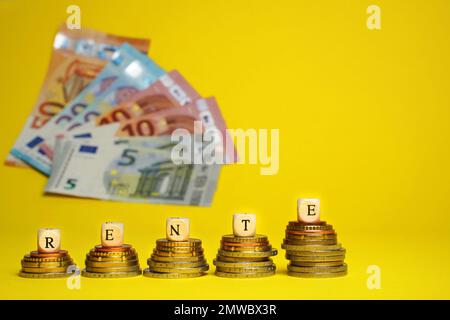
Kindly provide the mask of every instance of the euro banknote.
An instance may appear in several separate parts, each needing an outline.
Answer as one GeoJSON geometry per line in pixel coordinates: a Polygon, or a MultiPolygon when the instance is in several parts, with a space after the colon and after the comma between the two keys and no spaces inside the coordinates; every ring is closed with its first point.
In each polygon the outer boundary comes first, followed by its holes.
{"type": "Polygon", "coordinates": [[[126,99],[132,94],[139,90],[147,87],[165,73],[155,62],[129,45],[125,43],[114,53],[110,61],[99,74],[78,96],[65,106],[63,110],[43,127],[38,134],[33,135],[26,144],[15,146],[13,150],[13,154],[45,174],[50,175],[49,169],[51,161],[47,155],[47,149],[51,149],[59,132],[74,128],[83,120],[87,121],[92,117],[111,108],[126,99]]]}
{"type": "Polygon", "coordinates": [[[145,146],[143,140],[133,141],[137,138],[101,140],[97,141],[92,139],[87,141],[62,138],[56,145],[59,150],[55,150],[55,167],[46,186],[46,192],[72,196],[108,200],[184,205],[209,206],[215,193],[221,165],[191,164],[176,164],[172,161],[170,145],[157,147],[153,145],[145,146]]]}
{"type": "Polygon", "coordinates": [[[9,165],[20,166],[28,166],[14,150],[19,150],[31,143],[31,138],[39,134],[42,128],[85,88],[98,74],[119,46],[127,42],[133,45],[140,51],[146,53],[149,46],[149,40],[117,36],[89,29],[71,30],[62,25],[55,36],[51,58],[45,78],[38,98],[23,128],[14,145],[13,150],[8,156],[5,163],[9,165]]]}

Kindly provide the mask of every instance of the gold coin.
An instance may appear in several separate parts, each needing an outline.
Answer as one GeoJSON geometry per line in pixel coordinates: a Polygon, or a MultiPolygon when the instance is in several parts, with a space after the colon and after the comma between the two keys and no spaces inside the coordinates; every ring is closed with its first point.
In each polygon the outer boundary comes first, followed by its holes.
{"type": "Polygon", "coordinates": [[[22,267],[21,271],[27,273],[65,273],[67,270],[68,266],[66,267],[58,267],[50,268],[32,267],[22,267]]]}
{"type": "Polygon", "coordinates": [[[124,257],[132,255],[136,255],[136,253],[134,249],[132,247],[132,249],[122,252],[114,252],[116,251],[110,252],[105,252],[95,251],[93,248],[89,253],[89,255],[93,257],[124,257]]]}
{"type": "Polygon", "coordinates": [[[316,262],[323,262],[340,261],[344,260],[346,254],[342,254],[333,256],[293,256],[286,254],[286,258],[292,261],[316,262]]]}
{"type": "Polygon", "coordinates": [[[232,262],[236,263],[243,262],[260,262],[267,261],[270,259],[267,257],[256,257],[258,258],[250,257],[230,257],[219,255],[217,255],[217,261],[226,262],[232,262]]]}
{"type": "Polygon", "coordinates": [[[60,257],[51,257],[47,258],[37,257],[33,257],[29,254],[28,254],[24,256],[22,261],[29,262],[57,262],[70,261],[71,259],[69,255],[67,255],[60,257]]]}
{"type": "Polygon", "coordinates": [[[41,279],[60,278],[65,278],[70,276],[74,273],[61,272],[63,273],[29,273],[21,271],[20,270],[19,275],[20,277],[27,278],[33,278],[37,279],[41,278],[41,279]]]}
{"type": "Polygon", "coordinates": [[[250,273],[230,273],[218,271],[216,269],[215,274],[216,276],[230,278],[255,278],[266,277],[270,276],[275,275],[275,271],[264,272],[250,273]]]}
{"type": "Polygon", "coordinates": [[[162,262],[195,262],[202,261],[205,259],[204,255],[193,256],[183,257],[177,257],[171,256],[173,257],[167,256],[161,256],[157,254],[153,253],[151,256],[151,260],[153,261],[162,262]]]}
{"type": "Polygon", "coordinates": [[[213,264],[218,267],[238,267],[242,268],[251,267],[266,267],[274,265],[272,259],[268,259],[267,261],[253,262],[225,262],[214,259],[213,264]]]}
{"type": "Polygon", "coordinates": [[[164,239],[160,239],[156,240],[156,245],[162,247],[197,247],[202,245],[202,241],[200,239],[190,238],[189,240],[185,241],[171,241],[167,239],[163,238],[164,239]]]}
{"type": "Polygon", "coordinates": [[[221,240],[220,243],[224,246],[243,247],[250,247],[252,248],[254,247],[258,247],[267,246],[271,244],[267,241],[255,242],[245,242],[241,243],[235,242],[228,242],[221,240]]]}
{"type": "Polygon", "coordinates": [[[138,276],[142,274],[141,270],[126,272],[119,272],[99,273],[91,272],[84,270],[81,273],[82,276],[92,278],[124,278],[138,276]]]}
{"type": "Polygon", "coordinates": [[[156,251],[160,252],[179,253],[179,254],[195,252],[201,252],[203,251],[202,247],[160,247],[156,247],[156,251]]]}
{"type": "Polygon", "coordinates": [[[173,268],[157,267],[149,266],[149,270],[152,272],[167,273],[197,273],[204,272],[209,270],[209,265],[207,264],[202,266],[196,267],[181,268],[177,267],[178,268],[173,268]]]}
{"type": "Polygon", "coordinates": [[[275,271],[276,268],[275,265],[271,265],[273,266],[255,267],[222,267],[216,266],[216,271],[220,272],[233,273],[255,273],[266,272],[275,271]]]}
{"type": "Polygon", "coordinates": [[[284,239],[283,244],[292,245],[334,245],[338,244],[337,239],[321,240],[310,241],[308,240],[292,240],[284,239]]]}
{"type": "Polygon", "coordinates": [[[266,242],[268,241],[267,236],[258,234],[255,235],[250,237],[241,237],[235,236],[232,234],[228,234],[230,235],[225,235],[222,237],[222,241],[227,242],[236,242],[240,243],[253,242],[266,242]]]}
{"type": "Polygon", "coordinates": [[[340,266],[344,264],[344,260],[332,261],[324,261],[326,262],[318,261],[314,262],[302,261],[297,261],[291,260],[290,263],[290,265],[301,267],[329,267],[340,266]]]}
{"type": "Polygon", "coordinates": [[[275,256],[277,254],[277,250],[273,249],[269,251],[258,252],[244,251],[236,251],[234,252],[222,250],[218,249],[218,255],[230,257],[254,258],[258,258],[275,256]]]}
{"type": "Polygon", "coordinates": [[[199,267],[204,265],[208,263],[204,260],[196,262],[159,262],[153,261],[149,259],[148,258],[147,263],[150,268],[154,267],[169,268],[190,268],[199,267]]]}
{"type": "Polygon", "coordinates": [[[296,266],[289,264],[286,268],[290,271],[304,273],[324,273],[341,272],[347,270],[347,266],[344,262],[344,264],[340,266],[326,267],[302,267],[296,266]]]}
{"type": "Polygon", "coordinates": [[[127,267],[132,266],[139,265],[139,261],[136,259],[134,260],[130,260],[118,262],[100,262],[87,260],[85,261],[85,265],[88,267],[100,267],[98,268],[107,267],[127,267]]]}
{"type": "Polygon", "coordinates": [[[131,255],[120,257],[107,257],[109,256],[101,257],[97,257],[87,254],[86,256],[86,260],[94,262],[124,262],[128,261],[137,260],[138,258],[137,254],[135,255],[131,255]]]}
{"type": "Polygon", "coordinates": [[[328,278],[341,277],[347,275],[347,270],[339,272],[323,273],[304,273],[289,271],[287,273],[289,276],[307,278],[328,278]]]}
{"type": "Polygon", "coordinates": [[[138,265],[133,265],[135,266],[117,267],[92,267],[86,266],[85,270],[88,272],[97,273],[105,273],[124,272],[131,272],[140,270],[140,266],[138,265]]]}
{"type": "Polygon", "coordinates": [[[31,262],[22,260],[20,264],[24,267],[41,268],[49,268],[62,267],[66,267],[73,264],[73,262],[72,260],[68,260],[51,262],[31,262]]]}
{"type": "Polygon", "coordinates": [[[147,277],[165,279],[172,279],[191,278],[203,276],[207,274],[206,272],[190,273],[163,273],[153,272],[148,269],[145,269],[143,273],[144,276],[147,277]]]}
{"type": "Polygon", "coordinates": [[[333,256],[342,255],[346,253],[346,250],[343,248],[336,250],[322,250],[308,251],[304,251],[286,250],[286,254],[293,256],[333,256]]]}
{"type": "Polygon", "coordinates": [[[339,244],[331,245],[296,245],[282,244],[281,247],[287,251],[311,252],[321,251],[336,250],[341,249],[343,245],[339,244]]]}
{"type": "Polygon", "coordinates": [[[154,249],[153,253],[159,255],[157,256],[174,257],[186,257],[203,255],[203,249],[202,249],[199,251],[194,251],[181,253],[171,252],[160,251],[156,249],[154,249]]]}
{"type": "Polygon", "coordinates": [[[257,252],[266,251],[270,251],[272,250],[272,246],[271,245],[267,246],[255,247],[242,247],[228,246],[222,245],[221,248],[221,250],[230,251],[252,251],[257,252]]]}
{"type": "Polygon", "coordinates": [[[286,228],[286,230],[293,231],[328,231],[333,230],[333,226],[328,224],[322,225],[305,225],[289,224],[286,228]]]}
{"type": "Polygon", "coordinates": [[[131,250],[132,248],[132,246],[128,244],[124,244],[120,246],[108,246],[96,245],[94,249],[95,249],[96,252],[127,252],[131,250]]]}
{"type": "Polygon", "coordinates": [[[312,226],[323,225],[327,225],[326,221],[307,222],[305,222],[301,221],[295,220],[297,221],[290,221],[289,220],[288,225],[299,226],[312,226]]]}

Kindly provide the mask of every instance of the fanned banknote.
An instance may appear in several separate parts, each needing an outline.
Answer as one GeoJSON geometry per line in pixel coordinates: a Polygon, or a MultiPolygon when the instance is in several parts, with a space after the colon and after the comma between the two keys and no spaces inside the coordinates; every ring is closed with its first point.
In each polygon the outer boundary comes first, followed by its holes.
{"type": "MultiPolygon", "coordinates": [[[[116,36],[88,29],[70,30],[63,26],[58,30],[54,40],[52,54],[48,69],[40,94],[34,107],[14,145],[13,150],[20,150],[30,142],[32,137],[38,135],[47,122],[60,112],[66,104],[75,98],[97,75],[120,45],[128,42],[142,52],[146,53],[149,46],[149,40],[116,36]]],[[[28,166],[19,158],[21,156],[13,152],[7,158],[5,163],[9,165],[22,166],[28,166]]]]}
{"type": "Polygon", "coordinates": [[[58,149],[62,148],[62,152],[56,150],[54,162],[58,165],[53,170],[46,188],[46,192],[81,197],[109,200],[187,205],[209,206],[215,191],[220,171],[220,165],[190,164],[175,164],[171,157],[171,148],[162,145],[156,149],[154,145],[147,146],[142,143],[142,139],[133,142],[134,138],[91,141],[64,139],[58,142],[58,149]]]}
{"type": "Polygon", "coordinates": [[[50,175],[51,160],[48,155],[50,153],[58,133],[62,131],[75,128],[81,121],[86,121],[111,108],[126,99],[132,94],[147,87],[165,73],[156,63],[129,45],[125,44],[116,50],[110,61],[93,81],[56,116],[43,127],[38,134],[32,136],[26,144],[15,146],[11,153],[45,174],[50,175]]]}

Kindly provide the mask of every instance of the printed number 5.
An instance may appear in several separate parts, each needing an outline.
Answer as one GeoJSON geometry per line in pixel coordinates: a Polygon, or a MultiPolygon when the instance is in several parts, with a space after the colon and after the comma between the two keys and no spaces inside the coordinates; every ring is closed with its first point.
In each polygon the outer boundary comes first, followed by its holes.
{"type": "Polygon", "coordinates": [[[133,153],[138,153],[138,150],[132,149],[125,149],[122,154],[121,157],[127,160],[128,161],[123,162],[119,162],[118,165],[125,166],[131,165],[135,163],[136,159],[133,155],[133,153]]]}
{"type": "Polygon", "coordinates": [[[76,186],[76,184],[78,180],[76,179],[68,179],[64,188],[64,189],[71,190],[69,189],[74,189],[76,186]]]}

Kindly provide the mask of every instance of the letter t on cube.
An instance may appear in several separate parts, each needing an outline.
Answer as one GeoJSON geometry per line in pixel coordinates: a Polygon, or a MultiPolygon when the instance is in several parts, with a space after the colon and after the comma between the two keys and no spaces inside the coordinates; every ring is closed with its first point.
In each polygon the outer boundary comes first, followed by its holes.
{"type": "Polygon", "coordinates": [[[234,214],[233,217],[233,232],[235,236],[248,237],[254,236],[256,232],[256,215],[254,214],[245,214],[241,213],[239,214],[234,214]]]}
{"type": "Polygon", "coordinates": [[[168,218],[166,222],[166,236],[168,240],[173,241],[185,241],[189,240],[190,223],[188,218],[168,218]]]}
{"type": "Polygon", "coordinates": [[[57,252],[60,250],[61,240],[60,229],[44,228],[38,230],[38,252],[45,253],[52,253],[57,252]]]}
{"type": "Polygon", "coordinates": [[[117,222],[106,222],[102,224],[101,237],[101,245],[107,247],[113,247],[122,246],[124,242],[124,227],[123,223],[117,222]]]}
{"type": "Polygon", "coordinates": [[[320,221],[320,200],[318,199],[310,199],[303,198],[299,199],[298,200],[298,220],[301,222],[310,223],[314,223],[320,221]]]}

